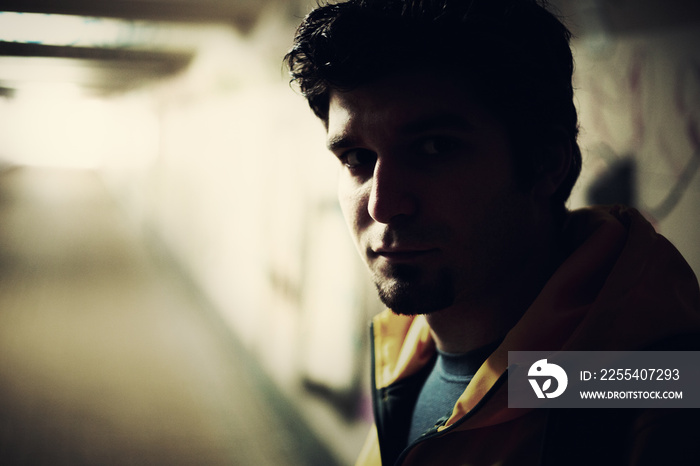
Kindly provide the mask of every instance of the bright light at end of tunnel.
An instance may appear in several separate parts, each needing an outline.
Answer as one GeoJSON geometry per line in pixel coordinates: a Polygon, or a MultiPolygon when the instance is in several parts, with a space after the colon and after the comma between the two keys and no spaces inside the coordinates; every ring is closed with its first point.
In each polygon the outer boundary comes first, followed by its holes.
{"type": "Polygon", "coordinates": [[[3,107],[0,117],[7,132],[0,139],[0,152],[13,164],[36,166],[55,166],[89,168],[95,167],[99,162],[98,156],[100,152],[95,149],[104,135],[100,124],[104,110],[98,101],[85,98],[77,85],[69,83],[37,83],[30,85],[26,85],[19,89],[14,99],[3,107]]]}

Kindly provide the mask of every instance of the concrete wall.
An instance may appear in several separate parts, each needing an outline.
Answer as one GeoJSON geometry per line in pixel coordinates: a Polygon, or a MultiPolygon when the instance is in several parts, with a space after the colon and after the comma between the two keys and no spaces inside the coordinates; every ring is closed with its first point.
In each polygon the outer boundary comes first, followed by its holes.
{"type": "Polygon", "coordinates": [[[654,225],[678,247],[698,275],[700,268],[700,83],[700,29],[696,23],[677,27],[615,33],[600,31],[580,37],[575,43],[576,71],[575,75],[576,97],[582,127],[580,142],[584,156],[584,172],[572,199],[572,207],[598,202],[620,202],[621,188],[628,185],[632,202],[654,225]]]}

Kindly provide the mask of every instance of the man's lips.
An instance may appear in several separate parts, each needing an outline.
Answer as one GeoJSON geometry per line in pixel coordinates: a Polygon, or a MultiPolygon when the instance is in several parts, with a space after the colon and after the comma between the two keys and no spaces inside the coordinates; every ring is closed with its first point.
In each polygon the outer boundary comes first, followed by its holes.
{"type": "Polygon", "coordinates": [[[371,250],[371,256],[378,257],[382,257],[390,262],[408,262],[422,259],[434,254],[439,250],[436,248],[427,248],[379,248],[375,250],[371,250]]]}

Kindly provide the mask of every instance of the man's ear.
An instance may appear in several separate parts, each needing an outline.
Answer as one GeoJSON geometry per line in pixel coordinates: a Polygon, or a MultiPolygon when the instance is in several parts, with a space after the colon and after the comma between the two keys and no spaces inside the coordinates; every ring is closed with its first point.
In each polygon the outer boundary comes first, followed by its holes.
{"type": "Polygon", "coordinates": [[[572,146],[568,133],[560,127],[552,130],[547,144],[542,147],[541,158],[535,174],[533,190],[533,194],[538,197],[551,197],[558,189],[568,174],[572,161],[572,146]]]}

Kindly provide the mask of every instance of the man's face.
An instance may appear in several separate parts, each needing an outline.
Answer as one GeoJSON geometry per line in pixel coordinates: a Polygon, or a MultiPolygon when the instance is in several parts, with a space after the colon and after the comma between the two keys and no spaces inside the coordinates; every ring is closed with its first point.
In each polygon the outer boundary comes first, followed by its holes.
{"type": "Polygon", "coordinates": [[[327,126],[328,146],[343,164],[339,184],[339,201],[359,251],[370,270],[382,301],[395,312],[406,314],[427,313],[457,305],[488,300],[508,287],[508,281],[520,274],[532,257],[531,246],[542,229],[541,208],[530,193],[519,189],[514,176],[510,144],[504,128],[493,115],[474,101],[464,90],[447,78],[423,75],[386,78],[352,91],[331,91],[327,126]]]}

